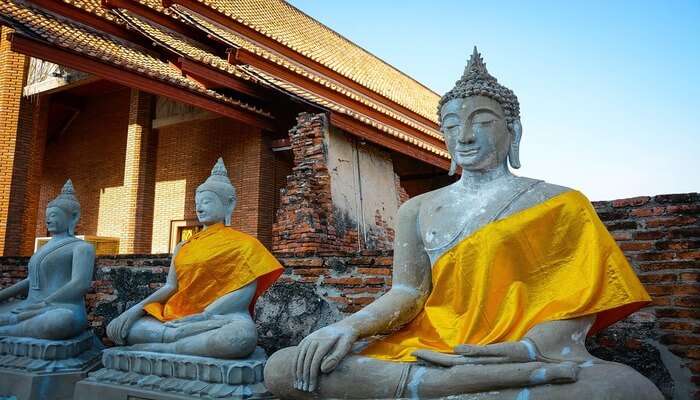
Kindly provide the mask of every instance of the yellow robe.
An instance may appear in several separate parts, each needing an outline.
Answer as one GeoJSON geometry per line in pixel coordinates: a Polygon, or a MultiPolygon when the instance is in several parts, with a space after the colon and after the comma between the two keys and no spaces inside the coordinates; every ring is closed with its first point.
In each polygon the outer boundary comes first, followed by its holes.
{"type": "Polygon", "coordinates": [[[276,258],[254,237],[235,230],[220,223],[211,226],[195,234],[181,246],[174,260],[178,287],[176,293],[171,296],[165,304],[157,303],[146,304],[144,311],[161,321],[168,321],[203,312],[208,305],[219,298],[257,280],[257,289],[250,306],[251,316],[257,299],[283,273],[283,268],[276,258]]]}
{"type": "Polygon", "coordinates": [[[421,313],[402,329],[372,344],[363,351],[364,356],[395,361],[415,361],[411,353],[418,348],[450,353],[459,344],[487,345],[500,342],[520,340],[535,325],[547,321],[567,319],[596,314],[596,320],[590,332],[594,333],[647,304],[651,300],[624,256],[586,198],[578,191],[568,191],[537,205],[486,225],[461,241],[435,261],[432,271],[432,291],[421,313]]]}

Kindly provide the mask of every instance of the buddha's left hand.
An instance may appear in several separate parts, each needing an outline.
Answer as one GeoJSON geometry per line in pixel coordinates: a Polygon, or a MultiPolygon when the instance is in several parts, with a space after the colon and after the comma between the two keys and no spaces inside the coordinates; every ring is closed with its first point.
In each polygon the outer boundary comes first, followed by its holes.
{"type": "Polygon", "coordinates": [[[23,313],[29,311],[39,310],[47,307],[49,304],[44,301],[39,302],[21,306],[16,308],[11,311],[12,313],[17,314],[23,313]]]}
{"type": "Polygon", "coordinates": [[[190,315],[182,318],[166,322],[164,325],[167,327],[176,328],[189,323],[208,320],[212,317],[208,313],[204,312],[190,315]]]}
{"type": "Polygon", "coordinates": [[[482,346],[474,345],[460,345],[454,348],[454,354],[448,354],[427,350],[418,350],[412,353],[414,356],[431,363],[447,367],[458,365],[471,364],[490,364],[511,363],[530,362],[540,360],[537,349],[529,339],[524,339],[517,342],[505,342],[482,346]]]}

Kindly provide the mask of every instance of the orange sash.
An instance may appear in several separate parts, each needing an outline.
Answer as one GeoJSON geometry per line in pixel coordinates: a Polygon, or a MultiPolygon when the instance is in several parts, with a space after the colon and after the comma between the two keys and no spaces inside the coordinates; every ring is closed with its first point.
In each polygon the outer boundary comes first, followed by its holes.
{"type": "Polygon", "coordinates": [[[219,298],[257,280],[257,289],[249,308],[252,315],[257,298],[274,283],[283,272],[283,268],[276,258],[254,237],[235,230],[222,224],[215,224],[194,235],[180,247],[175,260],[175,264],[178,286],[177,292],[170,297],[165,304],[157,303],[147,304],[143,309],[149,314],[162,321],[173,320],[204,311],[207,306],[219,298]]]}
{"type": "Polygon", "coordinates": [[[588,200],[578,191],[570,191],[498,221],[488,224],[460,242],[438,259],[432,269],[432,291],[421,313],[411,322],[397,332],[372,344],[363,351],[364,355],[380,359],[399,361],[415,361],[411,353],[419,348],[449,353],[459,344],[483,345],[521,339],[533,326],[546,321],[568,319],[597,314],[592,334],[649,303],[651,299],[588,200]]]}

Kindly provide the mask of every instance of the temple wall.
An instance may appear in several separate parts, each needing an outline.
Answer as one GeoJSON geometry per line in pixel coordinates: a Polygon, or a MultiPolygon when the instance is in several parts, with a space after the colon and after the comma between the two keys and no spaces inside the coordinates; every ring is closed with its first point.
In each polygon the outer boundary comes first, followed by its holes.
{"type": "Polygon", "coordinates": [[[389,153],[370,143],[366,143],[336,128],[331,128],[328,133],[328,167],[331,179],[331,192],[334,209],[349,223],[356,225],[364,249],[383,249],[390,248],[393,242],[395,222],[394,218],[398,209],[398,196],[391,157],[389,153]]]}
{"type": "Polygon", "coordinates": [[[263,156],[272,157],[271,152],[260,130],[223,118],[200,120],[170,125],[158,129],[157,159],[155,185],[155,196],[156,202],[154,207],[152,253],[170,253],[171,220],[184,220],[196,224],[196,214],[194,204],[195,190],[210,174],[212,168],[218,157],[223,157],[232,183],[237,189],[238,202],[233,215],[232,224],[234,228],[255,236],[265,244],[270,244],[271,221],[261,224],[261,212],[273,215],[274,197],[264,195],[261,202],[260,190],[264,190],[263,185],[269,183],[267,175],[272,176],[272,168],[264,168],[265,162],[263,156]]]}
{"type": "Polygon", "coordinates": [[[372,144],[359,144],[343,132],[333,127],[329,127],[324,114],[301,113],[297,119],[297,124],[288,132],[293,153],[293,168],[280,195],[273,232],[273,249],[281,254],[292,254],[336,251],[345,253],[370,249],[390,249],[393,242],[394,229],[394,217],[401,201],[405,201],[407,195],[394,171],[390,155],[372,144]]]}
{"type": "MultiPolygon", "coordinates": [[[[588,346],[596,356],[625,363],[632,366],[656,383],[669,399],[687,399],[700,397],[700,287],[698,283],[700,276],[700,193],[689,193],[598,202],[594,204],[600,216],[623,250],[653,298],[653,305],[638,312],[589,339],[588,346]]],[[[360,309],[382,294],[391,286],[392,251],[332,252],[310,255],[302,249],[298,252],[276,253],[286,268],[279,282],[261,298],[256,309],[261,344],[270,351],[296,343],[306,334],[360,309]]],[[[151,256],[119,256],[98,258],[93,287],[87,296],[90,322],[105,342],[104,328],[110,320],[164,283],[169,263],[169,255],[151,256]]],[[[0,257],[0,287],[5,287],[26,276],[27,258],[0,257]]]]}
{"type": "Polygon", "coordinates": [[[113,237],[121,237],[126,230],[124,224],[128,211],[128,204],[125,200],[124,175],[130,95],[130,90],[126,89],[105,95],[94,96],[86,98],[82,109],[66,130],[50,138],[46,146],[41,184],[41,192],[37,211],[36,236],[46,236],[44,210],[48,202],[58,194],[66,179],[71,178],[81,204],[81,217],[76,230],[77,234],[95,235],[113,237]]]}
{"type": "Polygon", "coordinates": [[[82,215],[76,233],[120,238],[121,253],[168,253],[173,245],[172,233],[174,224],[197,224],[193,197],[197,186],[205,180],[218,157],[223,156],[232,182],[237,188],[238,203],[233,215],[233,227],[255,236],[270,247],[275,201],[275,186],[268,183],[274,181],[274,156],[266,139],[259,129],[174,103],[155,99],[152,125],[154,133],[150,133],[151,126],[145,121],[130,121],[130,109],[133,118],[148,116],[149,97],[130,96],[131,91],[127,89],[104,95],[85,98],[83,107],[65,131],[53,137],[47,145],[38,204],[33,207],[38,216],[32,234],[45,237],[44,206],[58,194],[66,178],[72,178],[82,209],[82,215]],[[136,140],[148,136],[153,143],[136,140]]]}

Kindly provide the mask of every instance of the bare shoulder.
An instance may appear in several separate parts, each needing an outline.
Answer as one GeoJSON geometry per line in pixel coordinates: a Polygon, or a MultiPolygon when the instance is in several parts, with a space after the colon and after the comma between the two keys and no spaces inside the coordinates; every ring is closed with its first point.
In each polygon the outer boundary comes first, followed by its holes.
{"type": "Polygon", "coordinates": [[[549,183],[544,181],[535,187],[536,191],[538,191],[544,196],[550,198],[555,196],[567,192],[575,190],[568,187],[549,183]]]}
{"type": "Polygon", "coordinates": [[[538,181],[530,178],[520,178],[524,181],[532,181],[534,184],[531,189],[524,193],[512,204],[507,215],[520,211],[544,202],[561,194],[574,191],[576,190],[567,187],[542,181],[538,181]]]}
{"type": "Polygon", "coordinates": [[[81,241],[77,241],[73,248],[73,253],[75,254],[79,254],[89,256],[94,256],[95,254],[95,247],[91,244],[83,240],[79,240],[81,241]]]}

